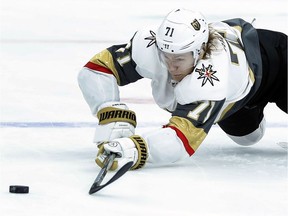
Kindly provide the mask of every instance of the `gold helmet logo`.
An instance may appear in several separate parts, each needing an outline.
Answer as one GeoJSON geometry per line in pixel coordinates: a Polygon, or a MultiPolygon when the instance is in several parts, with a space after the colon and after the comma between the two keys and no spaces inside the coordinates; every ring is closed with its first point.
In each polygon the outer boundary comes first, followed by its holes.
{"type": "Polygon", "coordinates": [[[195,18],[191,24],[193,28],[197,31],[199,31],[201,27],[201,26],[197,19],[196,20],[195,18]]]}

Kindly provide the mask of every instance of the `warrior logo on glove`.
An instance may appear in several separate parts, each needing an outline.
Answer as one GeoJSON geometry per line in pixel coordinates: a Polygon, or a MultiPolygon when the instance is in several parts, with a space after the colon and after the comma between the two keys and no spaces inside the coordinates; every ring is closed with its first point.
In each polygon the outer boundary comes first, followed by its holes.
{"type": "Polygon", "coordinates": [[[136,113],[130,110],[126,110],[113,107],[107,107],[102,109],[97,113],[97,116],[99,120],[99,124],[101,124],[101,125],[113,122],[122,121],[131,123],[135,128],[136,124],[136,113]]]}

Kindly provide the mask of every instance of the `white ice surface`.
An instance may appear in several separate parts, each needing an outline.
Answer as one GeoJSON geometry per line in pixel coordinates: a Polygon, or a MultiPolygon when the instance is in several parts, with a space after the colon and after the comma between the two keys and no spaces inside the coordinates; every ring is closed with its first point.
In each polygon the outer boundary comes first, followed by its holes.
{"type": "MultiPolygon", "coordinates": [[[[204,13],[209,22],[238,17],[251,21],[256,18],[256,27],[287,32],[287,1],[282,0],[250,1],[226,0],[216,1],[168,0],[124,1],[110,0],[101,1],[97,0],[0,0],[0,122],[2,126],[0,130],[0,216],[77,216],[112,215],[139,216],[143,215],[184,216],[188,215],[207,216],[281,216],[288,215],[288,199],[287,152],[276,143],[287,142],[287,116],[281,112],[273,105],[268,106],[265,112],[267,128],[264,138],[256,145],[249,147],[241,147],[235,144],[216,126],[212,128],[207,138],[192,158],[173,165],[158,167],[148,165],[143,169],[126,173],[123,177],[99,193],[92,196],[88,195],[89,189],[99,170],[94,161],[96,148],[92,143],[94,128],[88,125],[96,121],[91,115],[78,87],[76,79],[78,71],[95,53],[111,45],[128,41],[135,31],[147,24],[158,25],[165,14],[173,8],[179,6],[196,8],[204,13]],[[29,185],[31,193],[23,195],[9,193],[9,184],[29,185]],[[56,123],[66,123],[68,127],[61,127],[56,123]],[[14,127],[5,125],[5,123],[13,123],[14,127]],[[78,127],[80,122],[84,123],[84,127],[78,127]]],[[[155,129],[166,123],[170,115],[154,105],[148,80],[142,80],[134,84],[121,88],[121,97],[137,114],[139,125],[137,133],[155,129]]]]}

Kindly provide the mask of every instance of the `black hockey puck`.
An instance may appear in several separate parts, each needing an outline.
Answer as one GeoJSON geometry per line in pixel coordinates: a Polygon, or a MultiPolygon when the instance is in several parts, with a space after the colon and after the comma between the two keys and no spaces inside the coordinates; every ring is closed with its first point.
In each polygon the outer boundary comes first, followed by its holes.
{"type": "Polygon", "coordinates": [[[21,193],[21,194],[25,193],[29,193],[29,187],[27,186],[15,185],[11,185],[9,188],[9,192],[12,193],[21,193]]]}

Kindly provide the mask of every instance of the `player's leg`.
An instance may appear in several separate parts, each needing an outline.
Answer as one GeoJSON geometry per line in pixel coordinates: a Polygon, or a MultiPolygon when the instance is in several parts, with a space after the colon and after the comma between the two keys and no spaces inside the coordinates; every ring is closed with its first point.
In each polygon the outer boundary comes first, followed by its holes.
{"type": "Polygon", "coordinates": [[[222,130],[236,143],[243,146],[247,146],[252,145],[258,142],[264,136],[266,125],[265,119],[263,114],[263,110],[266,104],[264,106],[244,107],[234,114],[218,123],[222,130]]]}
{"type": "MultiPolygon", "coordinates": [[[[283,111],[287,113],[287,35],[280,32],[259,29],[257,30],[260,44],[262,60],[263,68],[263,79],[261,85],[261,91],[258,92],[258,99],[267,98],[269,102],[275,102],[278,107],[283,111]]],[[[257,103],[255,99],[253,100],[257,103]]]]}
{"type": "Polygon", "coordinates": [[[265,121],[263,113],[264,108],[268,102],[275,102],[281,110],[287,113],[287,35],[282,33],[273,31],[257,29],[260,45],[263,68],[261,84],[257,92],[244,108],[241,109],[236,113],[220,122],[219,125],[228,135],[232,140],[241,145],[250,145],[256,143],[263,137],[265,130],[265,121]]]}
{"type": "Polygon", "coordinates": [[[287,113],[288,113],[287,104],[287,72],[288,74],[287,67],[287,35],[282,34],[280,35],[279,36],[279,41],[278,52],[281,58],[280,74],[280,82],[279,89],[275,97],[275,101],[278,107],[283,111],[287,113]]]}

